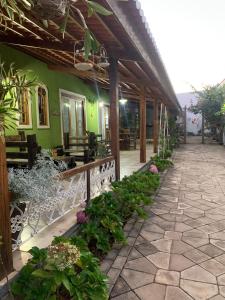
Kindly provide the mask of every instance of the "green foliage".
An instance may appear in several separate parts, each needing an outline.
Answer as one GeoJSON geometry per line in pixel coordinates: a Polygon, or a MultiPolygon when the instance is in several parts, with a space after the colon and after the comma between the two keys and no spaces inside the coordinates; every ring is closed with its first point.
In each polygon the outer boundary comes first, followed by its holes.
{"type": "Polygon", "coordinates": [[[57,269],[57,254],[55,260],[49,259],[49,253],[51,248],[45,249],[32,248],[31,253],[32,257],[27,264],[21,271],[17,280],[13,283],[12,288],[13,294],[20,297],[24,300],[55,300],[60,299],[89,300],[104,300],[108,299],[106,281],[106,277],[101,272],[99,268],[99,262],[87,249],[83,242],[78,238],[73,238],[69,239],[63,238],[56,238],[53,242],[53,247],[60,249],[64,245],[68,245],[72,249],[77,249],[80,255],[72,267],[68,267],[62,270],[57,269]],[[79,249],[78,244],[82,246],[79,249]]]}
{"type": "Polygon", "coordinates": [[[27,78],[27,73],[23,72],[25,71],[15,69],[14,65],[12,63],[6,70],[4,63],[0,61],[0,125],[0,129],[9,128],[15,127],[15,123],[18,119],[16,115],[19,113],[18,102],[24,89],[33,87],[37,85],[36,78],[30,79],[27,78]]]}
{"type": "Polygon", "coordinates": [[[151,160],[153,164],[157,166],[158,170],[161,172],[165,171],[166,169],[172,166],[173,166],[173,165],[172,161],[171,161],[167,159],[159,157],[161,156],[156,155],[153,157],[151,157],[151,160]]]}
{"type": "Polygon", "coordinates": [[[201,113],[203,113],[205,120],[212,126],[220,127],[225,125],[225,119],[223,113],[223,109],[225,101],[225,86],[221,86],[215,85],[217,86],[209,86],[205,87],[202,91],[198,92],[198,91],[195,92],[197,97],[198,101],[196,105],[192,105],[189,110],[196,114],[201,113]]]}
{"type": "Polygon", "coordinates": [[[109,251],[111,247],[114,240],[120,242],[124,242],[126,241],[123,230],[123,221],[119,213],[118,208],[118,204],[115,200],[112,193],[105,193],[100,196],[92,200],[90,206],[85,210],[89,218],[89,222],[85,224],[81,225],[80,235],[87,241],[90,247],[95,247],[102,252],[105,253],[109,251]]]}
{"type": "Polygon", "coordinates": [[[169,148],[171,151],[175,148],[179,146],[180,129],[178,123],[177,125],[174,117],[170,117],[168,121],[169,129],[169,148]]]}

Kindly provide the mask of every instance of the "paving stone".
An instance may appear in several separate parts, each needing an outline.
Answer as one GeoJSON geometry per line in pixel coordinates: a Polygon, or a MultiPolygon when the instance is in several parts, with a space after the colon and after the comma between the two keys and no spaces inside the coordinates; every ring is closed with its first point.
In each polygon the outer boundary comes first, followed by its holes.
{"type": "Polygon", "coordinates": [[[111,292],[111,297],[115,297],[119,295],[123,294],[130,291],[130,288],[126,282],[123,278],[119,277],[111,292]]]}
{"type": "Polygon", "coordinates": [[[130,291],[131,292],[126,293],[114,298],[111,299],[115,300],[139,300],[137,296],[136,296],[134,292],[130,291]]]}
{"type": "Polygon", "coordinates": [[[171,253],[176,254],[181,254],[188,251],[193,249],[193,247],[182,241],[177,241],[173,240],[171,249],[171,253]]]}
{"type": "Polygon", "coordinates": [[[141,300],[163,300],[165,299],[166,287],[167,286],[163,285],[152,283],[154,284],[147,285],[142,287],[135,290],[135,292],[141,300]]]}
{"type": "Polygon", "coordinates": [[[122,270],[123,266],[125,265],[127,258],[128,257],[118,256],[117,257],[114,262],[112,266],[114,268],[116,268],[122,270]]]}
{"type": "Polygon", "coordinates": [[[205,300],[211,298],[216,295],[218,294],[218,289],[217,285],[198,282],[186,280],[181,279],[181,283],[180,284],[181,288],[185,291],[196,300],[205,300]]]}
{"type": "Polygon", "coordinates": [[[208,283],[216,284],[216,277],[209,272],[203,268],[197,265],[194,266],[181,272],[181,278],[184,279],[188,280],[197,281],[208,283]]]}
{"type": "Polygon", "coordinates": [[[224,251],[225,251],[225,241],[221,240],[218,240],[210,239],[210,243],[214,245],[224,251]]]}
{"type": "Polygon", "coordinates": [[[183,238],[182,236],[182,241],[183,241],[188,244],[194,247],[195,248],[197,248],[204,245],[209,244],[209,239],[197,238],[184,236],[183,238]]]}
{"type": "Polygon", "coordinates": [[[128,269],[124,269],[121,274],[121,276],[126,282],[130,287],[131,289],[135,289],[142,286],[146,285],[153,282],[154,280],[154,275],[137,271],[132,270],[128,269]]]}
{"type": "Polygon", "coordinates": [[[211,234],[210,233],[210,238],[213,239],[217,240],[221,240],[225,241],[225,232],[223,231],[219,232],[211,234]]]}
{"type": "Polygon", "coordinates": [[[172,243],[172,241],[170,240],[161,239],[156,241],[155,241],[151,243],[154,246],[160,251],[163,252],[167,252],[169,253],[171,249],[172,243]]]}
{"type": "Polygon", "coordinates": [[[201,251],[197,249],[193,249],[193,250],[185,252],[183,255],[188,258],[194,262],[198,264],[211,258],[207,255],[201,251]]]}
{"type": "Polygon", "coordinates": [[[224,265],[225,265],[225,254],[223,254],[214,258],[216,259],[216,260],[224,265]]]}
{"type": "Polygon", "coordinates": [[[158,269],[155,280],[158,283],[168,285],[177,286],[179,285],[180,273],[175,271],[159,270],[158,269]]]}
{"type": "Polygon", "coordinates": [[[143,272],[152,274],[156,274],[157,270],[157,269],[148,259],[143,257],[138,259],[132,260],[126,263],[125,268],[128,268],[134,270],[143,272]]]}
{"type": "Polygon", "coordinates": [[[225,298],[223,296],[219,295],[216,296],[212,298],[209,299],[211,300],[225,300],[225,298]]]}
{"type": "Polygon", "coordinates": [[[149,242],[163,238],[163,234],[156,233],[143,230],[140,233],[141,236],[148,241],[151,241],[149,242]]]}
{"type": "Polygon", "coordinates": [[[173,231],[165,231],[164,239],[173,240],[180,240],[182,236],[182,233],[173,231]]]}
{"type": "Polygon", "coordinates": [[[107,274],[109,280],[108,281],[109,285],[114,285],[117,280],[120,273],[120,270],[118,269],[111,268],[107,274]]]}
{"type": "Polygon", "coordinates": [[[113,260],[105,259],[104,259],[101,264],[100,268],[102,272],[107,273],[111,267],[113,263],[113,260]]]}
{"type": "Polygon", "coordinates": [[[132,246],[126,245],[127,246],[123,246],[120,251],[119,254],[121,256],[125,256],[126,258],[129,254],[132,248],[132,246]]]}
{"type": "Polygon", "coordinates": [[[168,286],[166,291],[166,295],[165,300],[192,300],[192,298],[181,289],[177,287],[173,286],[168,286]]]}
{"type": "Polygon", "coordinates": [[[209,245],[205,245],[201,247],[199,247],[199,250],[203,252],[209,256],[211,257],[215,257],[220,255],[223,254],[223,251],[220,249],[214,246],[215,245],[207,244],[209,245]]]}
{"type": "Polygon", "coordinates": [[[200,264],[201,266],[211,273],[216,276],[218,276],[224,273],[225,273],[225,266],[217,261],[218,260],[212,259],[207,261],[206,261],[200,264]]]}
{"type": "Polygon", "coordinates": [[[186,223],[181,223],[177,222],[175,225],[175,231],[182,232],[184,232],[192,229],[192,227],[188,225],[184,224],[186,223]]]}
{"type": "Polygon", "coordinates": [[[201,231],[197,229],[194,229],[187,231],[183,233],[183,237],[187,237],[200,238],[208,239],[208,234],[201,231]]]}
{"type": "Polygon", "coordinates": [[[138,251],[134,248],[133,248],[130,253],[128,257],[128,261],[143,257],[143,255],[138,251]]]}
{"type": "Polygon", "coordinates": [[[170,254],[162,252],[157,252],[157,253],[147,256],[147,259],[151,261],[157,268],[163,269],[167,269],[169,268],[170,254]]]}
{"type": "Polygon", "coordinates": [[[194,265],[194,263],[193,262],[182,255],[175,254],[171,254],[170,258],[169,269],[169,270],[178,271],[182,271],[194,265]]]}
{"type": "Polygon", "coordinates": [[[139,251],[139,252],[145,256],[156,253],[157,251],[158,253],[158,249],[154,246],[153,247],[152,243],[143,243],[145,244],[141,244],[134,247],[139,251]]]}
{"type": "Polygon", "coordinates": [[[116,249],[114,249],[110,251],[105,258],[105,259],[114,260],[117,256],[119,251],[116,249]]]}
{"type": "Polygon", "coordinates": [[[164,234],[164,230],[159,226],[156,224],[144,224],[143,226],[143,230],[157,233],[161,233],[164,234]]]}
{"type": "Polygon", "coordinates": [[[220,286],[219,289],[220,293],[224,298],[225,296],[225,286],[220,286]]]}

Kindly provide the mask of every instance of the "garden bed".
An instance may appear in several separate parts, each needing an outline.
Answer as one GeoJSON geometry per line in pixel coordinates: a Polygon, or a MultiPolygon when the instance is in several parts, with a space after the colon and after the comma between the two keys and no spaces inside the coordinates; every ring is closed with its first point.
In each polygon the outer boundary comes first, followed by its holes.
{"type": "MultiPolygon", "coordinates": [[[[106,283],[107,279],[100,270],[99,263],[111,249],[114,242],[124,244],[126,244],[126,239],[123,228],[127,221],[135,214],[141,218],[145,218],[147,215],[144,210],[144,207],[152,203],[152,198],[160,184],[160,176],[155,172],[151,173],[149,170],[150,164],[146,164],[144,168],[119,182],[112,183],[112,191],[103,194],[93,199],[85,209],[80,211],[77,217],[79,226],[75,226],[68,231],[64,237],[56,237],[51,245],[46,249],[39,249],[35,247],[30,251],[33,257],[21,271],[18,278],[12,285],[12,289],[18,300],[22,299],[31,300],[49,300],[86,299],[101,300],[108,299],[108,292],[106,283]]],[[[160,163],[159,159],[156,163],[160,163]]]]}

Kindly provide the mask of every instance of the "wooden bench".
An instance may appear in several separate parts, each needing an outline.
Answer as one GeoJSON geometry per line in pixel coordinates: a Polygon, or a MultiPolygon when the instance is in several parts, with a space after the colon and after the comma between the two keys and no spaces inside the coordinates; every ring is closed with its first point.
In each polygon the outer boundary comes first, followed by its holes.
{"type": "Polygon", "coordinates": [[[37,155],[40,151],[40,148],[37,143],[36,139],[36,135],[32,135],[27,135],[27,136],[26,140],[19,139],[14,136],[10,136],[6,137],[6,148],[7,166],[10,167],[23,167],[21,168],[27,167],[31,169],[35,162],[37,155]]]}

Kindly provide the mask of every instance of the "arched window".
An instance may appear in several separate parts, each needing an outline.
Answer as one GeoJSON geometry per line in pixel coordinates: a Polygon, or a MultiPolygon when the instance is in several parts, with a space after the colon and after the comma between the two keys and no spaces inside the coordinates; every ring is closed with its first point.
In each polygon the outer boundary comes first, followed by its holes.
{"type": "Polygon", "coordinates": [[[49,109],[48,96],[48,92],[46,87],[44,86],[38,86],[37,89],[37,127],[40,128],[48,128],[50,127],[49,120],[49,109]]]}
{"type": "Polygon", "coordinates": [[[30,90],[27,88],[25,88],[22,92],[19,99],[18,103],[18,107],[20,112],[18,123],[19,127],[22,128],[32,128],[32,118],[31,107],[30,90]]]}

